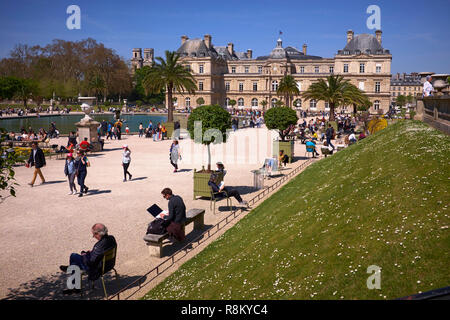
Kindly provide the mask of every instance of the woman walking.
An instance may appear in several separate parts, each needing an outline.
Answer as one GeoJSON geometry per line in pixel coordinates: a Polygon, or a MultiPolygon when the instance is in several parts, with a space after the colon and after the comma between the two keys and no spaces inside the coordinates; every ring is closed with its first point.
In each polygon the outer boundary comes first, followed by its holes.
{"type": "Polygon", "coordinates": [[[178,142],[177,140],[174,140],[171,146],[170,151],[170,161],[172,165],[174,168],[174,173],[177,172],[178,168],[178,167],[177,163],[180,158],[181,161],[181,155],[178,142]]]}
{"type": "Polygon", "coordinates": [[[65,165],[64,172],[67,177],[69,182],[70,192],[68,195],[72,195],[77,193],[75,182],[74,182],[76,174],[75,162],[72,153],[69,153],[66,160],[65,165]]]}
{"type": "Polygon", "coordinates": [[[90,165],[90,163],[87,157],[85,156],[83,151],[78,151],[77,159],[75,161],[76,174],[78,183],[80,187],[79,197],[83,197],[83,193],[87,193],[89,188],[85,185],[85,179],[87,175],[87,169],[90,165]]]}
{"type": "Polygon", "coordinates": [[[126,176],[128,173],[130,181],[132,179],[132,175],[128,172],[128,170],[131,160],[131,156],[130,158],[131,153],[130,148],[129,150],[128,145],[123,145],[123,154],[122,163],[124,175],[123,183],[124,182],[128,181],[126,176]]]}

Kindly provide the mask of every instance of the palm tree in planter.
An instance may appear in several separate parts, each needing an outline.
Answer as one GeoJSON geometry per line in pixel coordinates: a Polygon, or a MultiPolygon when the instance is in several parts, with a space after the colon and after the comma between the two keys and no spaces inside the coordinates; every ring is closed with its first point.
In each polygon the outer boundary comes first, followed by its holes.
{"type": "Polygon", "coordinates": [[[147,95],[149,92],[157,94],[161,92],[161,90],[165,90],[167,95],[167,99],[168,119],[165,125],[167,130],[167,135],[170,136],[173,129],[173,112],[174,108],[173,103],[173,92],[187,92],[191,94],[194,94],[197,87],[193,76],[190,70],[178,63],[179,55],[175,52],[165,50],[165,60],[161,57],[156,58],[157,62],[152,67],[143,80],[142,83],[147,95]]]}
{"type": "Polygon", "coordinates": [[[274,157],[278,157],[279,150],[283,150],[285,154],[289,156],[289,162],[292,162],[292,158],[294,157],[294,141],[286,141],[285,138],[287,133],[286,130],[292,125],[297,125],[298,117],[296,111],[291,108],[287,107],[273,107],[268,110],[264,115],[264,119],[266,126],[269,130],[277,130],[280,136],[281,140],[274,141],[273,146],[273,153],[274,157]]]}
{"type": "Polygon", "coordinates": [[[231,114],[219,105],[206,105],[195,108],[189,116],[187,125],[190,136],[194,141],[196,143],[200,143],[207,146],[208,154],[208,161],[207,170],[202,169],[201,171],[194,170],[194,200],[198,196],[210,197],[210,188],[208,184],[211,172],[211,156],[210,145],[226,142],[227,134],[227,130],[231,129],[231,114]]]}
{"type": "Polygon", "coordinates": [[[341,75],[331,75],[326,78],[326,80],[320,79],[316,82],[310,85],[308,89],[303,93],[303,99],[310,99],[321,100],[329,103],[330,113],[329,117],[329,121],[335,121],[335,117],[334,113],[336,107],[343,105],[347,102],[350,96],[353,96],[353,100],[357,99],[359,95],[364,94],[354,89],[356,88],[349,80],[345,80],[341,75]]]}
{"type": "Polygon", "coordinates": [[[300,92],[296,83],[294,79],[291,75],[285,75],[283,79],[281,80],[277,90],[277,94],[284,97],[285,99],[286,106],[291,107],[290,103],[294,96],[296,96],[300,95],[300,92]]]}

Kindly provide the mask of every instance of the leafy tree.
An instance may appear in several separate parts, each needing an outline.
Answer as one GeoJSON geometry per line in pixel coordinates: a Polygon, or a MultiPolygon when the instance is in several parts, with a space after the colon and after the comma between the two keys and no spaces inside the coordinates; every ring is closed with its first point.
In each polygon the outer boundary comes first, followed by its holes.
{"type": "Polygon", "coordinates": [[[414,98],[410,92],[407,97],[406,95],[406,102],[410,104],[412,104],[414,100],[414,98]]]}
{"type": "Polygon", "coordinates": [[[164,89],[166,89],[168,105],[167,104],[168,112],[168,122],[173,122],[173,111],[174,107],[172,98],[174,90],[181,92],[186,92],[193,94],[197,88],[194,78],[190,70],[188,70],[180,64],[178,62],[179,56],[176,52],[172,52],[165,50],[165,60],[160,57],[155,58],[158,62],[151,69],[143,81],[143,85],[147,92],[157,93],[164,89]]]}
{"type": "Polygon", "coordinates": [[[326,81],[320,78],[319,81],[312,84],[303,94],[303,99],[312,99],[325,101],[329,103],[330,111],[329,121],[335,121],[335,108],[341,105],[345,105],[350,101],[364,100],[362,91],[355,90],[356,87],[347,80],[346,80],[340,75],[331,75],[326,78],[326,81]]]}
{"type": "MultiPolygon", "coordinates": [[[[9,152],[8,147],[0,147],[0,190],[8,190],[10,194],[15,197],[15,185],[18,184],[14,182],[15,180],[15,175],[14,166],[17,161],[17,157],[14,152],[9,152]]],[[[0,128],[0,144],[6,140],[7,133],[5,129],[0,128]]],[[[0,202],[3,200],[1,194],[0,196],[0,202]]]]}
{"type": "Polygon", "coordinates": [[[284,141],[286,136],[285,131],[291,125],[297,124],[298,118],[296,111],[291,108],[287,107],[275,107],[269,109],[264,115],[264,120],[266,125],[268,129],[273,130],[278,130],[281,140],[284,141]]]}
{"type": "Polygon", "coordinates": [[[205,100],[201,97],[199,97],[196,101],[198,106],[200,106],[204,104],[205,102],[205,100]]]}
{"type": "Polygon", "coordinates": [[[237,103],[236,100],[232,99],[229,101],[229,104],[233,109],[236,104],[237,103]]]}
{"type": "Polygon", "coordinates": [[[1,77],[0,80],[0,99],[12,99],[19,90],[20,85],[19,84],[20,82],[18,78],[12,77],[1,77]]]}
{"type": "Polygon", "coordinates": [[[98,107],[98,102],[101,98],[101,96],[105,96],[104,92],[106,89],[106,85],[104,79],[98,74],[94,74],[91,78],[88,85],[90,90],[91,94],[93,93],[96,98],[96,104],[98,107]]]}
{"type": "Polygon", "coordinates": [[[294,79],[291,75],[285,75],[283,79],[281,80],[277,90],[277,94],[284,97],[285,99],[286,106],[291,107],[291,103],[290,103],[293,98],[294,95],[299,95],[300,91],[294,79]]]}
{"type": "Polygon", "coordinates": [[[405,106],[406,102],[406,97],[403,95],[399,95],[398,97],[397,95],[396,102],[397,105],[402,107],[405,106]]]}
{"type": "Polygon", "coordinates": [[[211,143],[216,144],[226,142],[227,134],[227,129],[231,129],[231,114],[218,105],[206,105],[195,108],[189,116],[187,125],[190,136],[194,141],[196,143],[201,143],[208,146],[208,171],[211,171],[211,160],[210,145],[211,143]],[[201,121],[201,133],[195,126],[195,121],[201,121]]]}
{"type": "Polygon", "coordinates": [[[18,81],[18,85],[17,90],[14,95],[14,97],[19,99],[22,100],[25,108],[27,107],[27,100],[38,94],[39,90],[38,84],[35,80],[27,78],[19,78],[18,81]]]}

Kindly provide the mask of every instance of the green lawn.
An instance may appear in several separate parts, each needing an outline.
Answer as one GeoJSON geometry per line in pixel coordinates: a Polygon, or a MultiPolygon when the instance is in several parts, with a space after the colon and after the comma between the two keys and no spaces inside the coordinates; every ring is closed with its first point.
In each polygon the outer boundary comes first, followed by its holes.
{"type": "Polygon", "coordinates": [[[448,212],[450,183],[450,138],[420,122],[400,121],[344,150],[312,165],[250,213],[232,228],[147,294],[146,299],[391,299],[450,285],[449,258],[450,245],[448,212]],[[366,283],[368,276],[367,269],[371,264],[381,267],[381,289],[368,290],[366,283]]]}

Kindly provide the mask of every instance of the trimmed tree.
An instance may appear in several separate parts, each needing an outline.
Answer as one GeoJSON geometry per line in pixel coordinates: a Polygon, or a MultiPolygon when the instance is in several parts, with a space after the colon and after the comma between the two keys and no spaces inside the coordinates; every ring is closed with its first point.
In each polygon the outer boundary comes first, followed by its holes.
{"type": "Polygon", "coordinates": [[[196,143],[200,143],[207,145],[208,153],[208,163],[207,170],[211,171],[211,160],[210,143],[217,144],[226,142],[227,134],[227,129],[231,129],[231,117],[230,113],[218,105],[206,105],[195,108],[189,116],[187,125],[190,136],[194,141],[196,143]]]}
{"type": "Polygon", "coordinates": [[[267,128],[271,130],[278,130],[278,132],[282,141],[285,141],[285,130],[289,128],[289,126],[297,124],[298,118],[296,111],[288,107],[274,107],[265,112],[264,116],[264,120],[267,128]]]}
{"type": "Polygon", "coordinates": [[[236,104],[236,100],[233,100],[233,99],[229,101],[229,104],[233,109],[236,104]]]}
{"type": "Polygon", "coordinates": [[[268,103],[266,100],[262,100],[260,104],[261,104],[263,108],[263,112],[265,112],[266,108],[266,107],[268,103]]]}
{"type": "Polygon", "coordinates": [[[205,102],[205,101],[202,97],[198,97],[196,101],[198,106],[200,106],[204,104],[205,102]]]}

